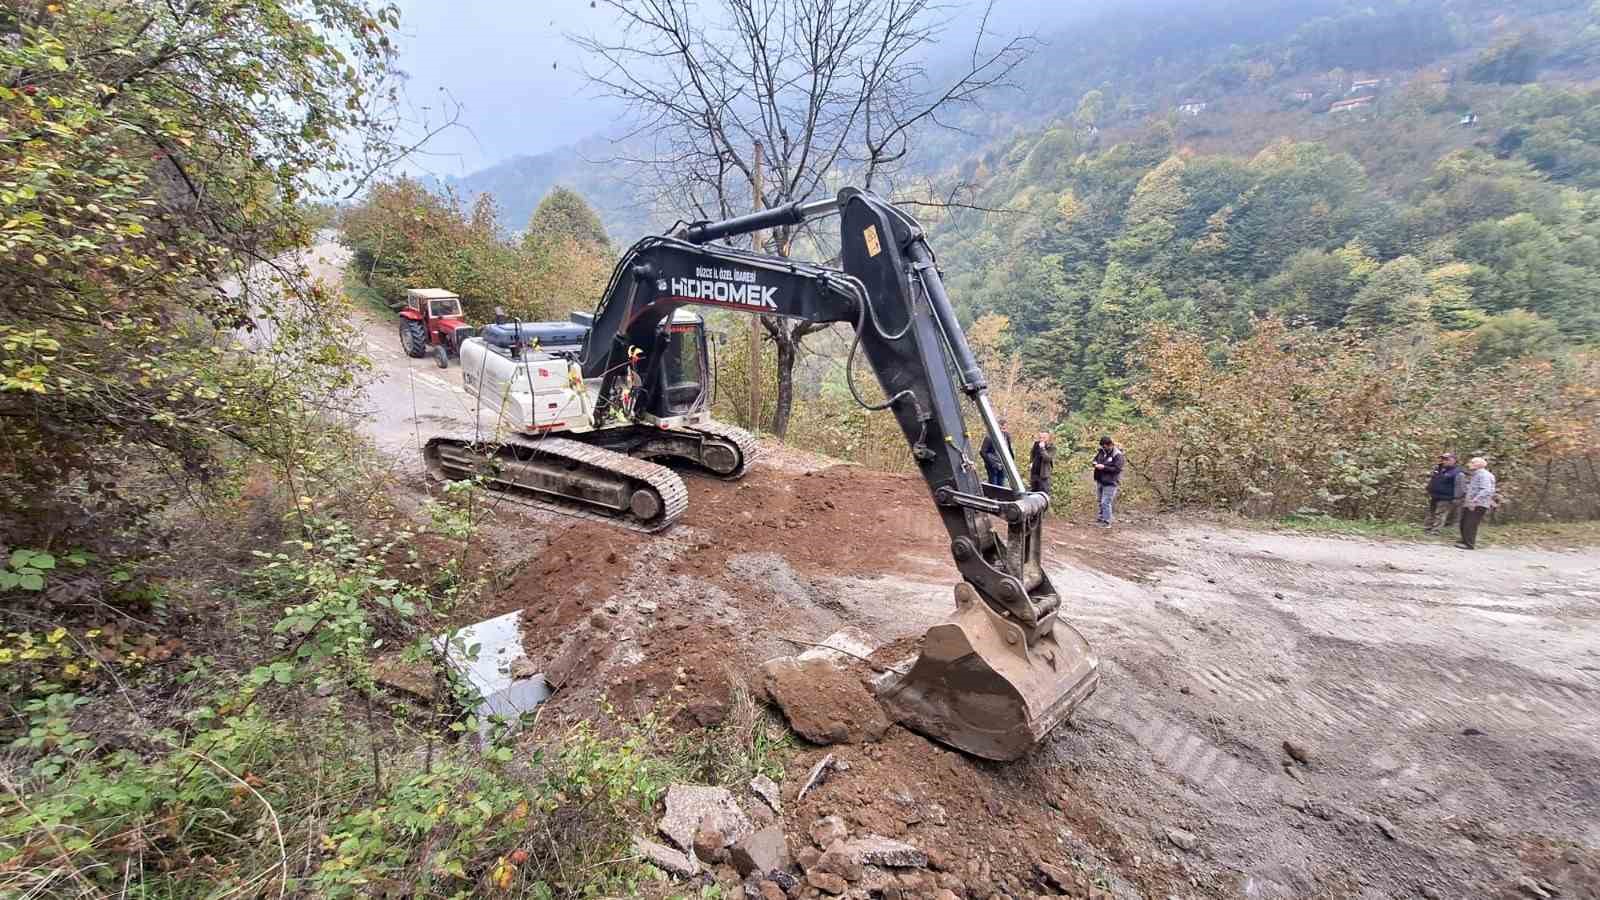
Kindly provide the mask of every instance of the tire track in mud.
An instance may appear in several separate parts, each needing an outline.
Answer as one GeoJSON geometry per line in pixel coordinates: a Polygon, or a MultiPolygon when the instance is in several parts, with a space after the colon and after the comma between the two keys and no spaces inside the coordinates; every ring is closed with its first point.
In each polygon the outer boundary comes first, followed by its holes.
{"type": "MultiPolygon", "coordinates": [[[[1162,715],[1144,702],[1138,691],[1117,687],[1107,688],[1103,680],[1102,687],[1074,715],[1100,720],[1127,733],[1167,770],[1203,789],[1219,787],[1234,795],[1242,777],[1257,782],[1265,776],[1265,770],[1248,762],[1177,719],[1162,715]],[[1142,706],[1148,713],[1137,712],[1142,706]]],[[[1135,684],[1123,672],[1114,676],[1120,684],[1135,684]]]]}
{"type": "Polygon", "coordinates": [[[1553,716],[1580,733],[1593,730],[1600,705],[1600,690],[1511,674],[1496,675],[1496,689],[1474,690],[1485,673],[1420,657],[1415,661],[1432,682],[1404,684],[1361,677],[1358,660],[1336,672],[1325,672],[1321,683],[1292,687],[1213,665],[1188,672],[1200,683],[1221,696],[1258,709],[1264,718],[1296,724],[1327,738],[1352,728],[1371,728],[1374,721],[1399,721],[1407,728],[1462,728],[1490,724],[1513,730],[1534,726],[1548,727],[1553,716]]]}

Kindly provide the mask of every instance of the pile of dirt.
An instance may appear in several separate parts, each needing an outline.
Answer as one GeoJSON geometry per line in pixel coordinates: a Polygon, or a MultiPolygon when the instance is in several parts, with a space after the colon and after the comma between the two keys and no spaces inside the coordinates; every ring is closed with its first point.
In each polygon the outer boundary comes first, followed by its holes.
{"type": "Polygon", "coordinates": [[[766,659],[802,648],[785,639],[812,639],[837,627],[844,609],[817,583],[870,578],[912,565],[940,564],[948,538],[920,479],[840,465],[817,469],[759,463],[741,481],[729,482],[688,474],[692,500],[683,520],[663,535],[643,535],[588,520],[565,520],[529,540],[535,544],[482,611],[483,617],[524,609],[524,647],[534,665],[582,672],[542,713],[558,722],[595,718],[604,703],[629,716],[668,706],[678,724],[704,726],[719,722],[738,684],[760,691],[759,665],[766,659]]]}

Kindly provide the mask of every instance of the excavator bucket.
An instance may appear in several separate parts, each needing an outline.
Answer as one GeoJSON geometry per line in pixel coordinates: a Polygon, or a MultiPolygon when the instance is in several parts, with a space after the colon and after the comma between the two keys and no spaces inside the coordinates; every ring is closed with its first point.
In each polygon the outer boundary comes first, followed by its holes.
{"type": "Polygon", "coordinates": [[[906,673],[880,686],[877,699],[897,722],[930,738],[976,756],[1004,762],[1023,756],[1095,691],[1099,680],[1099,661],[1079,632],[1059,620],[1029,645],[1021,628],[992,611],[965,581],[956,587],[956,615],[925,632],[920,655],[906,673]]]}

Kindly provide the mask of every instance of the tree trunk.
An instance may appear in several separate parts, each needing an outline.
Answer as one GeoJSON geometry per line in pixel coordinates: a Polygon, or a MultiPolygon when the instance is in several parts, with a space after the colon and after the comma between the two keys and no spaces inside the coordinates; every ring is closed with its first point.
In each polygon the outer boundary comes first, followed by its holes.
{"type": "Polygon", "coordinates": [[[797,356],[796,340],[789,335],[789,327],[787,322],[779,321],[778,328],[781,335],[775,334],[774,338],[777,348],[777,370],[778,382],[775,408],[771,432],[781,440],[785,438],[792,410],[793,396],[793,371],[797,356]]]}
{"type": "Polygon", "coordinates": [[[778,385],[771,433],[781,440],[786,436],[794,398],[794,368],[798,360],[798,351],[805,336],[826,329],[826,324],[802,322],[770,316],[761,316],[761,323],[772,338],[777,348],[777,373],[778,385]]]}

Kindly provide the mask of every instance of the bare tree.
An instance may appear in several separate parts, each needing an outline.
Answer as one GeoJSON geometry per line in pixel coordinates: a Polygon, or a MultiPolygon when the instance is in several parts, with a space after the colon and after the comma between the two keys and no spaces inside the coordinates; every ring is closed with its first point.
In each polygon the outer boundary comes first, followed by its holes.
{"type": "MultiPolygon", "coordinates": [[[[754,145],[764,144],[767,163],[760,201],[767,206],[812,199],[832,191],[845,179],[888,194],[917,133],[927,127],[951,127],[945,117],[957,107],[972,104],[987,90],[1002,85],[1034,48],[1032,37],[995,38],[988,30],[989,7],[985,5],[968,52],[948,77],[935,82],[924,61],[949,27],[948,9],[931,0],[689,0],[601,0],[615,11],[616,27],[610,33],[573,38],[589,57],[587,75],[603,93],[625,101],[634,117],[632,137],[650,136],[650,153],[631,161],[653,173],[658,200],[710,220],[748,211],[755,198],[754,145]]],[[[777,347],[779,383],[772,432],[785,435],[793,402],[793,371],[802,339],[822,326],[763,316],[762,325],[777,347]]],[[[796,229],[783,227],[770,236],[768,250],[785,256],[794,251],[796,229]]]]}

